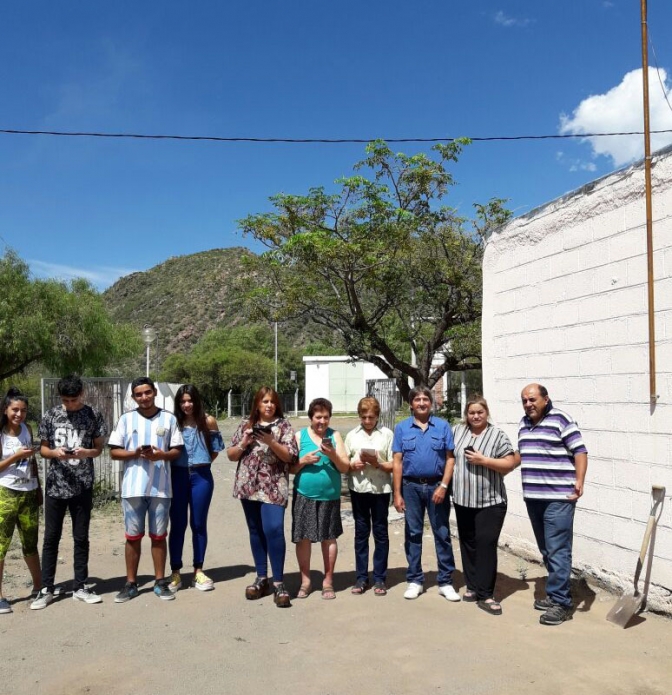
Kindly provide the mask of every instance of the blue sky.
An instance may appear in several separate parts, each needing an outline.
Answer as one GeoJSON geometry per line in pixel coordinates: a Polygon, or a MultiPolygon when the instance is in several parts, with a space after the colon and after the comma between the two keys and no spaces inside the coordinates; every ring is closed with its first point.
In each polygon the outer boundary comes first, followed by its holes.
{"type": "MultiPolygon", "coordinates": [[[[484,137],[609,131],[641,128],[641,73],[641,54],[639,0],[448,1],[342,0],[338,3],[313,0],[144,1],[107,3],[7,0],[0,25],[0,128],[255,137],[320,138],[484,137]]],[[[39,276],[83,275],[102,289],[127,272],[147,269],[170,257],[214,248],[250,244],[237,232],[236,219],[269,209],[268,197],[278,192],[302,193],[315,184],[329,186],[363,156],[363,144],[301,145],[119,140],[0,134],[0,240],[16,250],[39,276]]],[[[590,142],[581,140],[475,143],[466,149],[454,171],[458,183],[446,201],[468,216],[473,202],[503,196],[516,213],[523,213],[641,156],[640,138],[590,142]]],[[[649,28],[666,92],[672,84],[672,46],[666,33],[672,25],[672,2],[649,0],[649,28]]],[[[672,128],[672,113],[657,77],[651,79],[652,128],[672,128]]],[[[395,150],[414,152],[429,146],[395,145],[395,150]]],[[[653,142],[656,148],[672,141],[670,134],[653,142]]]]}

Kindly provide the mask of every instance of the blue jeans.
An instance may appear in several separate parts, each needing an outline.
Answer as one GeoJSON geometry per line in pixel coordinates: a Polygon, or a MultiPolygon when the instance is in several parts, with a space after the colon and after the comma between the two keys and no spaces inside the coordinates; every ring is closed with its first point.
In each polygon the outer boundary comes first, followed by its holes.
{"type": "Polygon", "coordinates": [[[214,482],[210,466],[192,468],[172,466],[171,471],[173,495],[170,511],[170,523],[169,546],[171,571],[177,571],[183,568],[182,555],[188,520],[192,531],[193,557],[193,566],[197,569],[202,569],[207,545],[207,517],[214,490],[214,482]]]}
{"type": "Polygon", "coordinates": [[[389,552],[388,519],[388,512],[390,501],[390,493],[381,494],[367,493],[360,493],[350,490],[353,517],[355,526],[355,538],[354,542],[357,580],[368,582],[369,537],[373,529],[374,546],[373,563],[373,576],[374,582],[385,582],[387,573],[389,552]]]}
{"type": "Polygon", "coordinates": [[[270,559],[274,582],[283,582],[286,547],[284,528],[285,506],[243,499],[241,501],[249,532],[250,541],[257,577],[268,577],[268,559],[270,559]]]}
{"type": "Polygon", "coordinates": [[[433,534],[437,558],[438,572],[437,581],[439,586],[452,584],[452,574],[455,569],[455,565],[449,526],[450,500],[447,493],[442,504],[436,505],[431,499],[439,483],[423,484],[402,480],[402,494],[406,508],[405,515],[405,548],[408,565],[406,581],[423,584],[424,580],[421,561],[425,511],[428,515],[433,534]]]}
{"type": "Polygon", "coordinates": [[[547,596],[555,603],[565,607],[571,607],[572,603],[570,587],[572,560],[573,524],[575,508],[575,501],[542,500],[528,499],[525,501],[535,537],[548,573],[546,588],[547,596]]]}

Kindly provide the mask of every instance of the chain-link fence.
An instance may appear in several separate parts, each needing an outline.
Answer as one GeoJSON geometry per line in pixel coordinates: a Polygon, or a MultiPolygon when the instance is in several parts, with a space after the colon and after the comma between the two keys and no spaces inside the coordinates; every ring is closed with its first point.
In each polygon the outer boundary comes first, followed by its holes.
{"type": "Polygon", "coordinates": [[[393,430],[395,425],[396,416],[396,412],[399,406],[400,395],[396,387],[396,381],[393,379],[378,379],[374,380],[366,380],[366,386],[367,396],[374,397],[378,400],[381,410],[379,420],[379,424],[393,430]]]}
{"type": "MultiPolygon", "coordinates": [[[[254,394],[236,394],[232,392],[228,394],[227,417],[240,419],[249,415],[253,400],[254,394]]],[[[294,416],[305,410],[305,394],[298,391],[288,392],[278,394],[285,417],[294,416]]]]}

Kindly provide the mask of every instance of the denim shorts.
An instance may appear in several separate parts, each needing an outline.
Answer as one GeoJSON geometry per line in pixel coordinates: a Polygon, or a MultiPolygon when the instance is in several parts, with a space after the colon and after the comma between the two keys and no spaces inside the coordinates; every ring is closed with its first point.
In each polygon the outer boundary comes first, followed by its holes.
{"type": "Polygon", "coordinates": [[[122,508],[124,516],[125,532],[127,540],[140,540],[145,534],[145,520],[148,516],[149,524],[149,537],[154,540],[162,540],[166,538],[168,526],[171,498],[149,497],[138,497],[122,498],[122,508]]]}

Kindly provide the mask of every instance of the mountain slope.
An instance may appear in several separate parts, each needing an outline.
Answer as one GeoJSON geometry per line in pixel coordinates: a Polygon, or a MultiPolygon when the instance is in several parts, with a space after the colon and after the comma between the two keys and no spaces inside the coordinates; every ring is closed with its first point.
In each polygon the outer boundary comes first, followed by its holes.
{"type": "Polygon", "coordinates": [[[207,330],[220,326],[236,325],[246,320],[245,309],[233,286],[233,279],[241,273],[241,258],[252,253],[245,248],[236,247],[224,249],[215,249],[186,256],[172,257],[147,271],[135,273],[121,278],[103,293],[104,300],[113,317],[118,321],[132,324],[141,329],[146,323],[157,330],[160,350],[164,355],[187,350],[197,342],[207,330]]]}

